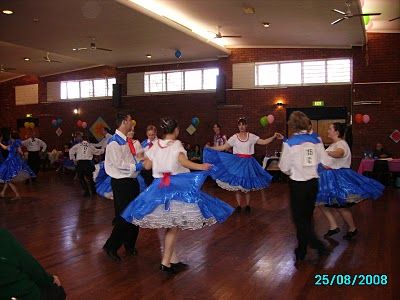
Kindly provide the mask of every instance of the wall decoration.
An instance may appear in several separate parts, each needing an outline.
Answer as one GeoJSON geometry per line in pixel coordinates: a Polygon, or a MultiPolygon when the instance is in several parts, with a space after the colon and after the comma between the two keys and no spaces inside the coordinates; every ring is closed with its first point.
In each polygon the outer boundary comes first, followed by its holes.
{"type": "Polygon", "coordinates": [[[400,131],[396,129],[396,130],[393,131],[389,137],[396,143],[398,143],[400,140],[400,131]]]}
{"type": "Polygon", "coordinates": [[[188,126],[186,130],[190,135],[193,135],[196,131],[197,130],[192,124],[188,126]]]}
{"type": "Polygon", "coordinates": [[[55,132],[58,137],[61,136],[61,135],[63,132],[61,128],[57,128],[57,130],[55,132]]]}
{"type": "Polygon", "coordinates": [[[110,129],[110,126],[106,123],[102,117],[98,117],[96,121],[93,123],[89,129],[89,130],[94,137],[99,141],[104,137],[103,132],[103,128],[107,127],[108,128],[110,129]]]}

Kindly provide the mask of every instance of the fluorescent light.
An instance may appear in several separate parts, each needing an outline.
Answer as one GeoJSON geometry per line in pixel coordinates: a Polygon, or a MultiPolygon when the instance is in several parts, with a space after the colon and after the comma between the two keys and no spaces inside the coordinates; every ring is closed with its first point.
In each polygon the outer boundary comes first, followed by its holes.
{"type": "Polygon", "coordinates": [[[215,33],[210,32],[199,24],[193,21],[187,16],[178,11],[174,10],[170,8],[165,5],[161,4],[161,1],[147,0],[129,0],[133,3],[140,6],[145,9],[154,13],[177,24],[187,28],[196,34],[200,36],[217,45],[224,46],[224,39],[215,39],[215,33]]]}
{"type": "Polygon", "coordinates": [[[14,13],[12,10],[2,10],[2,13],[8,15],[10,15],[14,13]]]}

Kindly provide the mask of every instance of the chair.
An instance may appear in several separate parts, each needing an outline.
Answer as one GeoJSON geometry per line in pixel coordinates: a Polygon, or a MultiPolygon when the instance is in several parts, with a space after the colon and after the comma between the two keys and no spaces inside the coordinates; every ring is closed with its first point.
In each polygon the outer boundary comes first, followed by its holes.
{"type": "Polygon", "coordinates": [[[392,174],[389,170],[389,165],[387,160],[375,160],[374,163],[373,170],[371,175],[373,175],[371,177],[377,180],[386,186],[387,186],[391,185],[392,181],[392,174]]]}

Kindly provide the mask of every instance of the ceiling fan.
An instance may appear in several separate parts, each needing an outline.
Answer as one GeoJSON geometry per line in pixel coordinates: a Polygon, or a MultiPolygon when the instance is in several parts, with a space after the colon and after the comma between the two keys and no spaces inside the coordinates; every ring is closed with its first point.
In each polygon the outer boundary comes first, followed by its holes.
{"type": "Polygon", "coordinates": [[[220,32],[221,26],[218,26],[217,29],[218,30],[217,33],[214,33],[215,35],[214,39],[215,38],[219,38],[217,39],[224,38],[240,38],[243,36],[239,35],[222,35],[221,30],[220,32]]]}
{"type": "Polygon", "coordinates": [[[351,1],[346,1],[346,5],[347,7],[346,12],[341,11],[337,9],[332,9],[332,11],[333,11],[341,15],[342,15],[342,17],[332,22],[331,21],[331,25],[334,25],[344,20],[349,19],[353,17],[359,17],[368,16],[381,15],[381,13],[374,13],[352,14],[350,7],[351,7],[351,1]]]}
{"type": "Polygon", "coordinates": [[[44,61],[50,63],[63,63],[60,61],[51,59],[49,56],[51,54],[48,52],[47,51],[46,56],[43,57],[44,61]]]}
{"type": "Polygon", "coordinates": [[[93,37],[91,43],[90,41],[90,46],[88,47],[73,48],[73,51],[79,51],[94,50],[109,51],[109,52],[113,50],[111,49],[99,47],[96,46],[95,40],[93,37]]]}
{"type": "Polygon", "coordinates": [[[3,66],[5,65],[0,65],[0,71],[1,73],[11,71],[16,70],[16,68],[8,68],[3,66]]]}

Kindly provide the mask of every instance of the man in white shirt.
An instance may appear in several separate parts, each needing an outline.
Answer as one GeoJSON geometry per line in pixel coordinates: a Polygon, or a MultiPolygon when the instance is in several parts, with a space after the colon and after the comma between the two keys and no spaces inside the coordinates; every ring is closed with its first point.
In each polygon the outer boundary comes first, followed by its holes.
{"type": "Polygon", "coordinates": [[[117,113],[116,122],[117,129],[111,139],[110,139],[106,148],[105,162],[104,164],[106,173],[111,177],[111,185],[113,193],[116,218],[115,219],[113,231],[103,247],[107,255],[114,261],[120,261],[121,259],[117,253],[119,248],[124,245],[126,252],[131,255],[136,255],[135,243],[138,235],[139,227],[126,221],[120,215],[130,202],[134,200],[140,193],[140,188],[137,179],[139,172],[143,169],[143,165],[132,153],[127,142],[127,134],[132,130],[132,119],[129,113],[117,113]]]}
{"type": "MultiPolygon", "coordinates": [[[[40,168],[40,152],[46,152],[46,150],[47,146],[45,142],[38,138],[36,136],[35,132],[33,131],[31,137],[23,141],[22,140],[22,144],[26,149],[27,147],[28,155],[28,160],[27,162],[29,166],[36,175],[37,176],[39,172],[40,168]]],[[[36,178],[31,179],[34,181],[35,179],[36,178]]]]}
{"type": "Polygon", "coordinates": [[[295,111],[289,117],[288,126],[296,133],[283,143],[283,148],[279,165],[280,170],[290,177],[289,185],[290,193],[290,203],[293,219],[297,232],[298,246],[295,250],[296,261],[303,260],[306,256],[308,244],[312,248],[317,250],[320,256],[327,254],[329,252],[321,241],[316,236],[313,227],[313,213],[315,206],[316,197],[318,192],[318,165],[326,154],[322,142],[317,136],[309,134],[309,118],[303,113],[299,111],[295,111]]]}
{"type": "Polygon", "coordinates": [[[76,163],[76,169],[79,180],[82,187],[84,191],[84,196],[87,197],[91,195],[89,194],[95,195],[96,192],[92,174],[95,169],[92,160],[94,155],[100,155],[104,153],[104,149],[96,149],[93,144],[89,143],[86,136],[82,136],[82,142],[81,142],[73,146],[69,151],[70,159],[76,163]]]}

